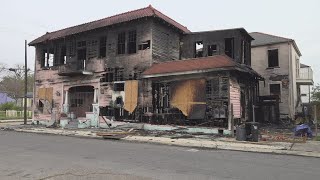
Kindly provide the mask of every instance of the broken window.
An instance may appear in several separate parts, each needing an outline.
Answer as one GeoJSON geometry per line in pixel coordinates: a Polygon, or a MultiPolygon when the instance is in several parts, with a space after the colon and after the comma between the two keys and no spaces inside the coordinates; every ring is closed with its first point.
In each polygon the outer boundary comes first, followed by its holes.
{"type": "Polygon", "coordinates": [[[234,38],[226,38],[225,41],[225,54],[231,58],[234,58],[234,38]]]}
{"type": "Polygon", "coordinates": [[[69,50],[67,50],[70,57],[71,57],[75,55],[75,42],[76,41],[72,40],[68,42],[67,43],[67,49],[69,50]]]}
{"type": "Polygon", "coordinates": [[[195,58],[199,57],[203,57],[203,42],[201,41],[199,41],[195,43],[195,58]]]}
{"type": "Polygon", "coordinates": [[[280,84],[270,84],[270,95],[278,95],[280,98],[281,94],[280,84]]]}
{"type": "Polygon", "coordinates": [[[77,48],[86,48],[86,41],[79,41],[77,44],[77,48]]]}
{"type": "Polygon", "coordinates": [[[217,54],[217,45],[208,45],[208,56],[212,56],[217,54]]]}
{"type": "Polygon", "coordinates": [[[92,59],[98,56],[98,46],[97,48],[98,44],[98,41],[96,40],[88,40],[87,45],[88,53],[87,57],[88,59],[92,59]]]}
{"type": "Polygon", "coordinates": [[[79,41],[77,44],[77,57],[78,63],[75,65],[77,66],[76,69],[79,70],[84,70],[85,68],[85,62],[87,58],[87,54],[86,41],[79,41]]]}
{"type": "Polygon", "coordinates": [[[107,37],[105,36],[101,37],[100,36],[99,47],[99,57],[102,58],[106,57],[106,53],[107,41],[107,37]]]}
{"type": "Polygon", "coordinates": [[[142,71],[140,70],[134,69],[133,79],[136,80],[139,78],[140,78],[140,77],[142,73],[142,71]]]}
{"type": "Polygon", "coordinates": [[[54,49],[52,48],[48,50],[47,49],[43,51],[43,60],[41,62],[41,67],[52,67],[54,62],[54,49]]]}
{"type": "Polygon", "coordinates": [[[123,33],[119,33],[118,36],[117,53],[120,54],[125,54],[125,32],[121,32],[123,33]]]}
{"type": "Polygon", "coordinates": [[[137,35],[135,30],[131,31],[129,31],[128,40],[128,53],[131,54],[136,53],[136,37],[137,35]]]}
{"type": "Polygon", "coordinates": [[[150,40],[146,41],[145,41],[140,44],[139,43],[138,49],[141,50],[150,49],[150,40]]]}
{"type": "Polygon", "coordinates": [[[113,82],[114,78],[114,69],[112,68],[107,68],[106,70],[106,74],[104,74],[104,76],[101,80],[101,82],[113,82]]]}
{"type": "Polygon", "coordinates": [[[124,79],[124,68],[115,68],[115,77],[114,81],[123,81],[124,79]]]}
{"type": "Polygon", "coordinates": [[[67,51],[66,50],[66,46],[65,45],[61,47],[61,51],[60,55],[59,64],[58,62],[59,65],[66,64],[67,58],[67,54],[66,56],[67,51]]]}
{"type": "Polygon", "coordinates": [[[274,49],[272,50],[268,50],[268,67],[279,67],[278,51],[278,49],[274,49]]]}
{"type": "Polygon", "coordinates": [[[124,85],[126,84],[122,83],[114,83],[114,91],[124,91],[124,85]]]}

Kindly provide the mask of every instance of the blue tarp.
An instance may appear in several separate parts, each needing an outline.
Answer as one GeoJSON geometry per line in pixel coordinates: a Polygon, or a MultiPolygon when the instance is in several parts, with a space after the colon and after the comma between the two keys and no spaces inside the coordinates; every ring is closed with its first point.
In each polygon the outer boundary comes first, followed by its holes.
{"type": "Polygon", "coordinates": [[[307,134],[307,137],[312,138],[312,132],[310,126],[307,124],[300,124],[302,125],[297,125],[294,129],[294,134],[295,136],[299,136],[307,134]]]}

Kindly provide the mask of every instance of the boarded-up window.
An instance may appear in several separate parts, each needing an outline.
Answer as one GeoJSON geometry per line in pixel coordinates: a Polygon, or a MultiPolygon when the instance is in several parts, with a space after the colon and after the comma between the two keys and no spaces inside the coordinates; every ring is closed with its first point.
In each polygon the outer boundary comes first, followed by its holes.
{"type": "Polygon", "coordinates": [[[132,80],[130,81],[126,81],[125,84],[125,96],[124,109],[128,111],[130,113],[134,112],[135,108],[137,107],[138,97],[138,81],[136,80],[132,80]]]}
{"type": "Polygon", "coordinates": [[[53,88],[39,88],[38,91],[38,98],[41,100],[49,100],[47,101],[52,102],[53,94],[53,88]]]}
{"type": "Polygon", "coordinates": [[[174,107],[178,108],[184,115],[188,117],[188,119],[200,119],[204,118],[206,107],[206,93],[205,95],[206,81],[203,79],[195,79],[193,80],[189,80],[181,81],[173,83],[170,85],[171,91],[170,90],[171,94],[170,104],[174,107]]]}

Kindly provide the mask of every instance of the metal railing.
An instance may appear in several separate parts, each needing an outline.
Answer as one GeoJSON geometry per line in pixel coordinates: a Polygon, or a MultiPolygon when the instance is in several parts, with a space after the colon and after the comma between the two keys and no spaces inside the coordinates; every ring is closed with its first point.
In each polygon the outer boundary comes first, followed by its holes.
{"type": "Polygon", "coordinates": [[[77,60],[79,61],[70,62],[70,63],[59,66],[59,73],[71,73],[75,72],[84,71],[88,70],[88,69],[86,65],[86,60],[80,60],[82,61],[77,60]]]}
{"type": "Polygon", "coordinates": [[[297,78],[297,79],[302,80],[313,80],[313,69],[312,71],[311,67],[303,67],[305,68],[300,68],[298,77],[297,78]]]}

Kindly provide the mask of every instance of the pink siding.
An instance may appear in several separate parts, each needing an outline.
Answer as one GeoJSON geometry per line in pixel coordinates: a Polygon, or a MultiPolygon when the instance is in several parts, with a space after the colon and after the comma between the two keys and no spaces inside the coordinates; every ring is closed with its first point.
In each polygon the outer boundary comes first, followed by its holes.
{"type": "Polygon", "coordinates": [[[233,112],[234,118],[241,118],[241,108],[240,99],[241,95],[240,91],[240,87],[236,80],[232,79],[230,81],[230,103],[233,104],[233,112]]]}

